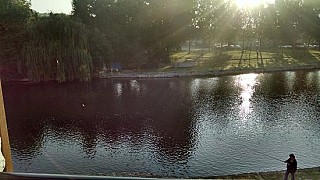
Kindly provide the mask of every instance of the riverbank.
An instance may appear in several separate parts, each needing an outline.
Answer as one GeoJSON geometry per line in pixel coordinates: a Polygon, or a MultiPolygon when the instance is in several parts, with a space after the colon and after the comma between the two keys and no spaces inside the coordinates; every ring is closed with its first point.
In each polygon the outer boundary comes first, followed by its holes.
{"type": "MultiPolygon", "coordinates": [[[[97,176],[103,176],[124,178],[125,177],[138,178],[163,179],[205,179],[226,180],[233,180],[237,179],[244,180],[279,180],[283,179],[285,171],[274,171],[272,172],[265,172],[249,173],[233,175],[219,176],[197,177],[187,177],[183,178],[173,177],[163,177],[152,174],[146,173],[123,173],[115,174],[117,173],[109,174],[100,174],[97,176]]],[[[297,180],[316,180],[320,179],[320,167],[315,167],[317,168],[312,168],[300,169],[296,172],[295,176],[297,180]]]]}
{"type": "MultiPolygon", "coordinates": [[[[164,78],[187,77],[210,77],[228,75],[232,75],[252,73],[262,73],[286,71],[309,70],[313,70],[320,69],[320,51],[313,50],[299,56],[295,55],[290,51],[285,51],[280,59],[276,53],[266,52],[262,52],[263,56],[263,59],[252,58],[248,52],[243,55],[243,59],[239,59],[241,51],[229,51],[222,55],[222,57],[214,55],[216,53],[209,52],[195,51],[191,53],[185,52],[181,52],[170,55],[171,63],[158,68],[159,69],[139,70],[125,70],[110,72],[110,69],[102,70],[91,75],[93,79],[98,78],[164,78]]],[[[13,70],[14,68],[0,71],[0,78],[4,81],[31,82],[31,80],[18,74],[13,70]]],[[[55,81],[55,79],[51,79],[50,81],[55,81]]]]}
{"type": "Polygon", "coordinates": [[[246,74],[249,73],[262,73],[277,72],[286,71],[309,70],[313,70],[320,69],[320,61],[319,63],[300,65],[295,65],[279,67],[245,68],[218,69],[214,70],[199,70],[179,69],[174,69],[162,71],[157,70],[155,71],[141,71],[137,70],[133,71],[112,72],[106,71],[100,71],[98,77],[101,78],[163,78],[186,77],[210,77],[226,75],[246,74]]]}
{"type": "MultiPolygon", "coordinates": [[[[94,176],[90,175],[77,175],[55,174],[51,174],[29,173],[0,173],[0,178],[3,179],[13,180],[18,179],[28,179],[32,180],[47,179],[55,180],[60,179],[106,179],[110,180],[117,179],[136,179],[145,180],[164,179],[168,180],[177,179],[203,179],[226,180],[234,180],[238,179],[245,180],[278,180],[283,179],[285,171],[279,171],[275,172],[270,172],[252,173],[235,175],[223,176],[203,177],[189,178],[165,177],[157,176],[152,174],[144,173],[136,173],[104,174],[99,174],[94,176]]],[[[320,179],[320,167],[316,167],[318,168],[299,169],[295,176],[297,180],[316,180],[320,179]]]]}
{"type": "Polygon", "coordinates": [[[165,78],[198,76],[199,77],[210,77],[226,75],[231,75],[253,73],[263,73],[284,71],[311,70],[320,69],[320,51],[310,51],[306,53],[299,52],[293,55],[291,51],[285,51],[281,58],[276,53],[268,52],[262,52],[263,56],[263,59],[252,58],[247,51],[243,56],[243,60],[241,57],[241,51],[229,51],[221,56],[218,56],[211,52],[194,51],[193,53],[183,52],[176,53],[171,56],[171,64],[161,68],[150,70],[137,70],[127,71],[111,72],[107,70],[101,71],[95,76],[102,78],[165,78]]]}
{"type": "MultiPolygon", "coordinates": [[[[207,177],[210,179],[243,179],[262,180],[278,180],[283,179],[285,171],[277,171],[275,172],[261,172],[244,174],[234,175],[225,176],[211,177],[207,177]]],[[[317,168],[313,168],[299,169],[298,170],[295,177],[296,177],[297,180],[316,180],[320,179],[320,167],[315,167],[317,168]]]]}
{"type": "MultiPolygon", "coordinates": [[[[181,68],[175,69],[177,68],[165,69],[166,70],[160,69],[147,71],[139,70],[128,70],[116,72],[111,72],[107,70],[100,71],[98,74],[93,75],[93,79],[121,79],[136,78],[140,79],[147,78],[168,78],[191,77],[211,77],[229,75],[233,75],[255,73],[266,73],[286,71],[310,70],[316,70],[320,69],[320,60],[319,63],[306,64],[302,65],[294,65],[278,67],[268,67],[246,68],[241,68],[219,69],[201,70],[185,68],[181,68]]],[[[12,82],[32,82],[30,79],[26,78],[9,77],[4,77],[1,81],[12,82]]],[[[55,81],[54,79],[49,81],[55,81]]]]}
{"type": "MultiPolygon", "coordinates": [[[[102,174],[98,174],[98,176],[105,176],[109,177],[122,178],[129,177],[133,179],[137,178],[158,179],[205,179],[226,180],[233,180],[237,179],[244,180],[280,180],[284,178],[284,175],[285,171],[274,171],[272,172],[263,172],[249,173],[232,175],[218,176],[196,177],[162,177],[154,174],[146,173],[122,173],[102,174]]],[[[320,179],[320,166],[315,168],[298,169],[295,175],[296,179],[299,180],[316,180],[320,179]]]]}

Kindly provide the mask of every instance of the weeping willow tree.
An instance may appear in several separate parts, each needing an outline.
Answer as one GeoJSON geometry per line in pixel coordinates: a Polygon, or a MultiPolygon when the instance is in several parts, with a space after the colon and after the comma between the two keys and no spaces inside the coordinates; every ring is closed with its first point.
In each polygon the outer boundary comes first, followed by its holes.
{"type": "Polygon", "coordinates": [[[88,50],[88,42],[85,28],[83,24],[66,15],[60,14],[50,14],[50,16],[40,18],[28,29],[29,40],[24,45],[22,52],[22,60],[21,67],[22,71],[26,73],[29,78],[35,81],[45,81],[51,79],[56,79],[61,82],[71,80],[89,81],[91,79],[92,63],[92,58],[88,50]]]}

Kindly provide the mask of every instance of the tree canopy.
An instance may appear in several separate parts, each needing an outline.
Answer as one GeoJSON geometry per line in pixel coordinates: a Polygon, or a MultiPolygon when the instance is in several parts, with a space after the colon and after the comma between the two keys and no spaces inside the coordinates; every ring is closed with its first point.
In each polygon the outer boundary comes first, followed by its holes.
{"type": "Polygon", "coordinates": [[[82,23],[78,22],[71,17],[61,14],[50,14],[51,16],[39,18],[28,30],[28,40],[24,45],[22,51],[22,62],[23,69],[26,69],[28,76],[37,81],[47,80],[54,78],[60,81],[80,79],[86,81],[90,80],[90,76],[92,68],[92,58],[88,50],[88,43],[85,26],[82,23]]]}
{"type": "Polygon", "coordinates": [[[0,65],[11,63],[16,63],[18,60],[19,54],[22,48],[23,43],[25,39],[24,38],[24,33],[30,20],[31,16],[30,4],[25,0],[1,0],[0,3],[0,65]]]}

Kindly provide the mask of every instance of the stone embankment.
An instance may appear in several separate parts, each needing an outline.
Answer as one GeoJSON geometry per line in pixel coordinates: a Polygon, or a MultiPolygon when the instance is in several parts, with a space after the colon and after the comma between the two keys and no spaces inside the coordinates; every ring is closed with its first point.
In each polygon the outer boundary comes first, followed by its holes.
{"type": "Polygon", "coordinates": [[[252,73],[266,73],[271,72],[288,71],[305,70],[309,70],[320,69],[320,63],[315,63],[317,64],[297,65],[291,66],[287,65],[282,67],[274,67],[252,68],[236,68],[224,70],[225,69],[213,70],[206,70],[208,71],[200,70],[190,70],[190,71],[186,69],[183,70],[179,69],[174,69],[171,71],[167,71],[163,72],[159,71],[124,71],[118,72],[100,71],[99,74],[99,78],[162,78],[185,77],[189,77],[193,76],[198,77],[214,76],[229,75],[241,74],[252,73]]]}
{"type": "MultiPolygon", "coordinates": [[[[206,70],[197,70],[186,68],[174,68],[171,70],[160,71],[162,70],[146,71],[136,70],[128,71],[128,70],[116,72],[111,72],[107,70],[100,71],[98,74],[94,74],[92,78],[103,78],[101,79],[108,78],[167,78],[190,77],[211,77],[227,75],[232,75],[254,73],[264,73],[286,71],[311,70],[320,69],[320,62],[318,63],[300,65],[294,64],[296,65],[272,66],[261,67],[255,68],[256,67],[248,68],[237,68],[237,67],[229,69],[225,69],[221,68],[222,69],[206,70]]],[[[8,77],[0,75],[0,78],[4,81],[10,81],[34,83],[34,82],[27,78],[19,77],[8,77]]],[[[55,81],[55,78],[50,80],[55,81]]]]}

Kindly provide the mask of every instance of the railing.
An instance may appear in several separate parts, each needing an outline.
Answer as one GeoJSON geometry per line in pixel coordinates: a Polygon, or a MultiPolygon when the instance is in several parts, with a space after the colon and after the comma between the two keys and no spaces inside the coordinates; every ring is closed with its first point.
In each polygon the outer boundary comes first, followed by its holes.
{"type": "Polygon", "coordinates": [[[123,177],[103,176],[95,176],[75,175],[55,174],[49,174],[31,173],[0,173],[0,179],[15,180],[25,179],[32,180],[44,180],[42,179],[49,180],[70,180],[88,180],[92,179],[99,180],[154,180],[157,178],[152,178],[132,177],[123,177]]]}
{"type": "Polygon", "coordinates": [[[1,146],[1,151],[5,159],[5,167],[4,171],[7,172],[13,172],[13,164],[11,154],[11,150],[9,140],[7,125],[6,120],[4,103],[2,89],[1,82],[1,78],[0,81],[0,128],[1,146]]]}

